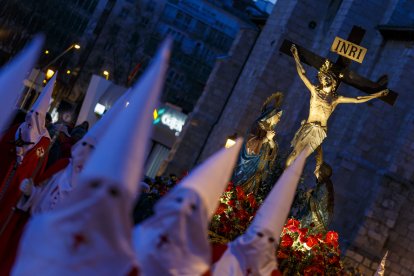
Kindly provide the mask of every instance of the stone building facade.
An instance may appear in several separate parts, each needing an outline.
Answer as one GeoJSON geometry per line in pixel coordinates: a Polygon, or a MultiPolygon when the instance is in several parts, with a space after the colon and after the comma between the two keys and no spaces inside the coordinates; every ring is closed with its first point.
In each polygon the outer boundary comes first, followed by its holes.
{"type": "MultiPolygon", "coordinates": [[[[224,145],[226,137],[236,132],[242,137],[259,113],[262,102],[273,92],[282,91],[285,96],[283,107],[284,112],[277,134],[282,153],[288,154],[289,144],[301,121],[307,117],[309,105],[309,93],[297,75],[294,59],[279,52],[279,48],[284,39],[288,39],[320,55],[336,61],[337,55],[328,51],[336,36],[346,39],[354,24],[366,30],[361,46],[369,49],[363,64],[352,64],[350,68],[359,74],[374,81],[385,74],[389,77],[388,87],[400,93],[394,107],[377,100],[363,104],[352,104],[339,106],[329,121],[328,137],[324,143],[324,158],[334,169],[332,178],[335,188],[335,213],[331,228],[339,232],[343,251],[348,261],[358,265],[369,275],[373,271],[385,252],[389,251],[389,273],[396,275],[410,275],[414,272],[413,253],[414,220],[411,210],[413,206],[414,154],[414,95],[411,91],[413,86],[414,60],[413,28],[414,2],[405,0],[336,0],[332,1],[292,0],[278,0],[263,30],[258,34],[241,32],[233,45],[229,60],[217,63],[202,95],[194,111],[190,116],[179,140],[175,145],[162,171],[179,173],[190,169],[224,145]]],[[[339,88],[339,94],[356,97],[365,94],[343,83],[339,88]]],[[[313,185],[314,157],[308,158],[306,185],[313,185]]],[[[309,78],[315,83],[317,70],[305,66],[309,78]]]]}
{"type": "MultiPolygon", "coordinates": [[[[167,35],[171,36],[175,41],[166,81],[162,97],[162,102],[168,102],[179,107],[186,113],[191,112],[200,96],[217,58],[226,56],[239,30],[247,28],[255,28],[254,24],[249,20],[247,8],[240,7],[240,10],[233,6],[233,1],[197,0],[169,0],[164,3],[159,17],[154,25],[154,29],[145,46],[144,52],[148,60],[152,57],[158,46],[167,35]]],[[[259,11],[260,15],[266,16],[268,15],[259,11]]],[[[158,6],[164,1],[157,1],[158,6]]],[[[246,0],[246,5],[252,0],[246,0]]]]}
{"type": "Polygon", "coordinates": [[[102,75],[105,70],[108,74],[106,77],[117,84],[124,86],[129,86],[136,78],[134,77],[143,63],[147,63],[148,59],[143,52],[144,48],[152,33],[162,11],[164,6],[164,0],[155,2],[147,0],[100,0],[100,4],[105,11],[100,17],[95,20],[94,28],[91,32],[91,37],[94,38],[89,41],[90,49],[82,57],[81,72],[74,81],[74,86],[71,92],[68,96],[68,100],[72,102],[81,102],[87,89],[89,83],[93,74],[102,75]]]}

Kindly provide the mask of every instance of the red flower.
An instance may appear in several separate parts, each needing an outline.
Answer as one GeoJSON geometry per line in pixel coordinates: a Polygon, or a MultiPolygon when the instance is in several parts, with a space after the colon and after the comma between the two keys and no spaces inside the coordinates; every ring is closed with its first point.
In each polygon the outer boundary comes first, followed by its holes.
{"type": "Polygon", "coordinates": [[[323,256],[319,255],[315,255],[314,259],[313,260],[314,265],[316,263],[323,264],[324,260],[323,256]]]}
{"type": "Polygon", "coordinates": [[[307,243],[308,239],[306,236],[299,236],[300,242],[303,243],[307,243]]]}
{"type": "Polygon", "coordinates": [[[236,188],[237,198],[240,199],[245,199],[245,194],[243,190],[240,186],[237,186],[236,188]]]}
{"type": "Polygon", "coordinates": [[[228,217],[224,214],[220,216],[220,223],[224,223],[222,224],[227,223],[228,218],[226,218],[228,217]]]}
{"type": "Polygon", "coordinates": [[[255,198],[253,194],[254,193],[249,193],[247,196],[247,200],[252,208],[256,208],[257,207],[257,203],[255,198]]]}
{"type": "Polygon", "coordinates": [[[286,247],[290,247],[292,246],[294,241],[293,240],[290,236],[290,235],[287,234],[283,236],[281,240],[281,246],[286,247]]]}
{"type": "Polygon", "coordinates": [[[330,232],[327,232],[325,240],[326,243],[333,246],[334,247],[338,247],[338,233],[337,233],[333,231],[328,231],[330,232]]]}
{"type": "Polygon", "coordinates": [[[334,264],[339,262],[339,257],[335,255],[331,257],[328,259],[328,261],[330,264],[334,264]]]}
{"type": "Polygon", "coordinates": [[[317,238],[319,240],[323,241],[322,234],[320,233],[318,233],[314,235],[316,239],[317,238]]]}
{"type": "Polygon", "coordinates": [[[299,234],[302,236],[306,236],[306,235],[308,232],[308,228],[300,228],[299,230],[299,234]]]}
{"type": "Polygon", "coordinates": [[[288,220],[285,227],[290,230],[294,232],[298,232],[298,228],[300,227],[300,223],[299,221],[292,218],[288,220]]]}
{"type": "Polygon", "coordinates": [[[320,274],[320,275],[324,275],[324,270],[319,267],[319,266],[312,265],[307,267],[304,270],[304,275],[307,276],[312,276],[320,274]]]}
{"type": "Polygon", "coordinates": [[[227,208],[227,205],[223,203],[220,203],[219,207],[217,209],[216,214],[220,215],[224,213],[227,208]]]}
{"type": "Polygon", "coordinates": [[[221,232],[228,233],[233,229],[227,224],[223,224],[225,225],[222,225],[221,230],[220,228],[221,232]]]}
{"type": "Polygon", "coordinates": [[[229,200],[227,204],[232,207],[235,207],[235,201],[233,200],[229,200]]]}
{"type": "Polygon", "coordinates": [[[318,244],[318,239],[317,239],[313,236],[309,236],[306,242],[306,245],[311,248],[312,248],[318,244]]]}
{"type": "Polygon", "coordinates": [[[244,210],[240,210],[238,213],[238,217],[243,220],[249,217],[249,214],[244,210]]]}
{"type": "Polygon", "coordinates": [[[232,191],[233,190],[233,186],[234,187],[232,182],[229,182],[229,183],[226,189],[226,192],[232,191]]]}
{"type": "Polygon", "coordinates": [[[291,218],[289,219],[288,220],[286,224],[286,226],[294,226],[298,228],[300,226],[300,222],[298,220],[291,218]]]}
{"type": "Polygon", "coordinates": [[[290,256],[281,250],[280,249],[277,253],[277,258],[281,259],[285,259],[289,257],[290,256]]]}

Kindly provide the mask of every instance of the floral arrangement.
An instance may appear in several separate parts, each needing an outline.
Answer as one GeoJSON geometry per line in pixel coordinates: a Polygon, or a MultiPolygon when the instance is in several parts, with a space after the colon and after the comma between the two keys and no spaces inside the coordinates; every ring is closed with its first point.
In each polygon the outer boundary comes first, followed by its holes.
{"type": "MultiPolygon", "coordinates": [[[[356,273],[352,273],[343,268],[343,264],[340,260],[340,253],[338,241],[338,233],[331,231],[321,233],[313,223],[306,227],[297,219],[290,218],[285,225],[280,240],[280,244],[275,254],[277,257],[279,265],[279,270],[285,275],[357,275],[361,275],[356,273]]],[[[220,199],[220,203],[211,221],[209,235],[212,243],[225,244],[243,234],[252,221],[255,214],[261,204],[261,200],[256,198],[253,193],[245,194],[242,188],[236,187],[230,182],[227,188],[220,199]]]]}
{"type": "Polygon", "coordinates": [[[214,242],[223,243],[233,240],[245,232],[245,231],[251,222],[259,206],[253,193],[248,194],[246,195],[241,187],[236,187],[230,182],[226,190],[220,198],[220,204],[212,219],[210,227],[210,237],[214,242]]]}
{"type": "Polygon", "coordinates": [[[288,275],[341,275],[343,268],[340,258],[340,252],[338,242],[338,233],[331,231],[324,233],[317,233],[312,224],[307,228],[301,228],[301,224],[298,220],[291,218],[287,222],[283,230],[277,254],[279,269],[288,275]]]}
{"type": "MultiPolygon", "coordinates": [[[[312,223],[306,228],[301,226],[301,221],[291,218],[287,222],[282,232],[280,241],[280,245],[276,253],[279,265],[279,270],[286,275],[341,275],[343,268],[340,258],[340,253],[338,241],[338,233],[331,231],[324,233],[319,232],[312,223]]],[[[243,190],[239,187],[235,187],[231,182],[220,199],[220,204],[216,212],[213,217],[210,227],[210,238],[213,243],[226,243],[234,239],[243,234],[251,222],[260,205],[253,194],[245,194],[243,190]]]]}

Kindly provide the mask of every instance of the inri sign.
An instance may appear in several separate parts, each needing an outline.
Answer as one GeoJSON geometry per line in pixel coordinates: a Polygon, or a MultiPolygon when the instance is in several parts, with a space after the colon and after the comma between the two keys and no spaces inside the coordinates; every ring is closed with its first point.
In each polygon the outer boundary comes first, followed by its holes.
{"type": "Polygon", "coordinates": [[[331,47],[331,51],[336,53],[349,59],[353,60],[357,62],[362,63],[363,60],[367,51],[367,49],[356,44],[350,42],[346,40],[336,37],[331,47]]]}

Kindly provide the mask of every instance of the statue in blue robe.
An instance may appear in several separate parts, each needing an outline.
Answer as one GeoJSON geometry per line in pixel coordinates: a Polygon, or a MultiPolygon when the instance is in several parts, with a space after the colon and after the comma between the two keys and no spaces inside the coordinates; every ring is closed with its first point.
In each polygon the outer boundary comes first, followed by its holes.
{"type": "Polygon", "coordinates": [[[245,141],[239,156],[238,162],[233,172],[232,181],[234,185],[242,187],[245,193],[256,193],[261,185],[273,171],[278,151],[278,145],[275,138],[276,133],[275,128],[282,115],[280,108],[283,96],[281,92],[278,92],[271,95],[263,104],[261,114],[255,121],[252,127],[246,136],[245,141]]]}

